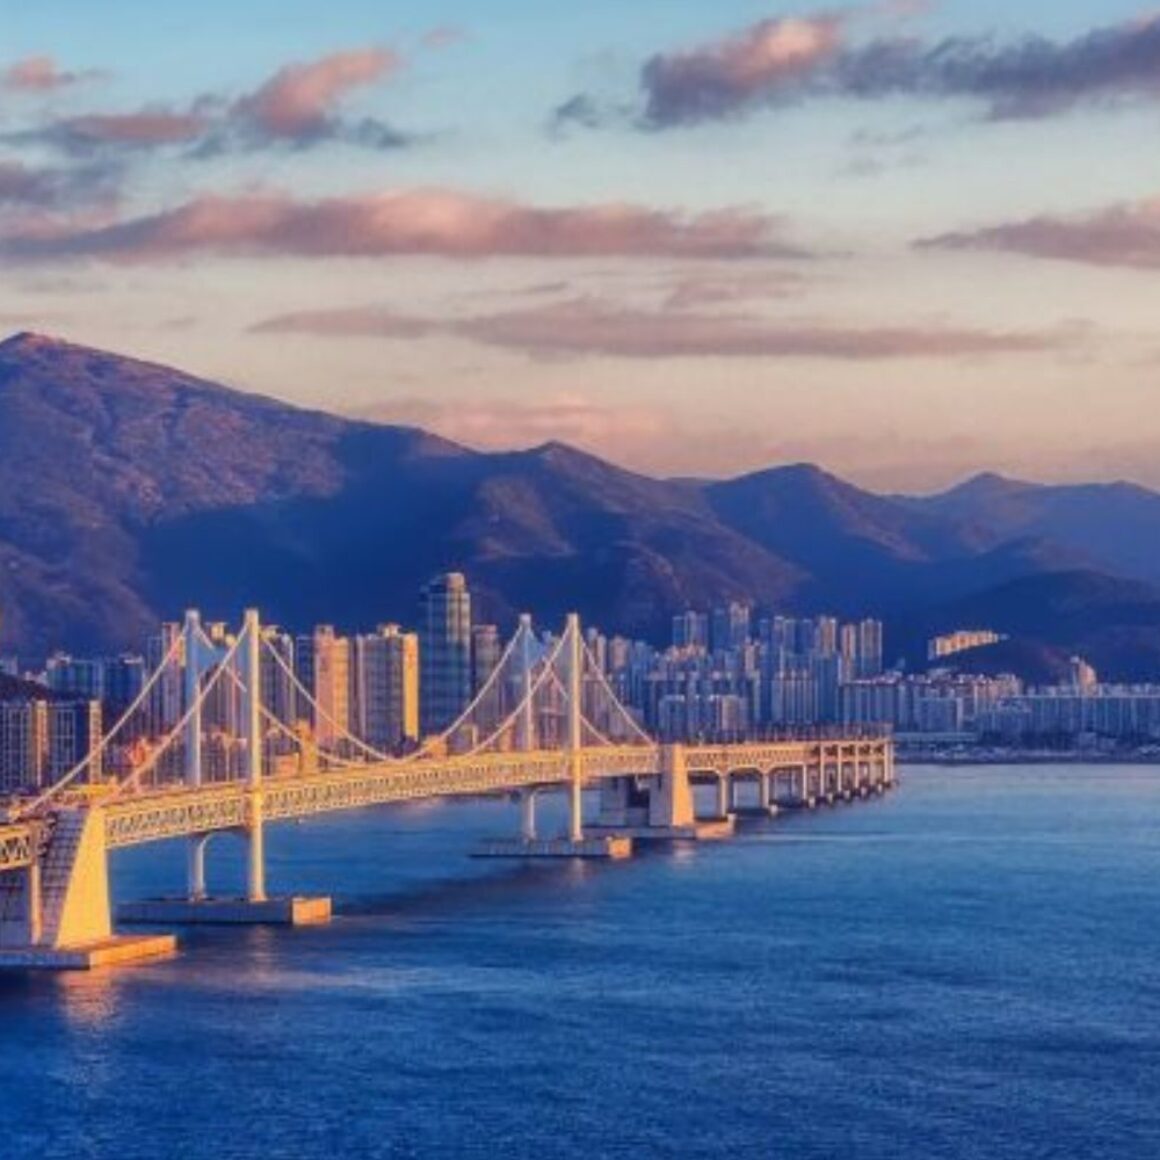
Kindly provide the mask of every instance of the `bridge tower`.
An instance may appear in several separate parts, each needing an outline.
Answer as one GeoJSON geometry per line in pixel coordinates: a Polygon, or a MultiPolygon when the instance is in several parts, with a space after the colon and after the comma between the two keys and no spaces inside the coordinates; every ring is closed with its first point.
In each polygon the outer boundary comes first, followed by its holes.
{"type": "Polygon", "coordinates": [[[578,613],[570,613],[567,618],[568,660],[568,741],[567,745],[569,777],[569,841],[580,844],[583,840],[583,788],[584,766],[583,713],[583,641],[578,613]]]}
{"type": "MultiPolygon", "coordinates": [[[[184,782],[189,789],[197,789],[202,783],[203,776],[201,688],[203,646],[200,613],[194,609],[186,610],[183,625],[184,680],[184,700],[187,716],[184,732],[184,782]]],[[[203,901],[207,895],[205,861],[208,835],[195,835],[187,839],[187,895],[190,901],[203,901]]]]}
{"type": "Polygon", "coordinates": [[[247,899],[251,904],[267,902],[265,864],[263,778],[263,745],[261,667],[261,628],[258,610],[246,609],[243,629],[244,643],[243,659],[244,713],[247,758],[246,773],[247,801],[247,899]]]}

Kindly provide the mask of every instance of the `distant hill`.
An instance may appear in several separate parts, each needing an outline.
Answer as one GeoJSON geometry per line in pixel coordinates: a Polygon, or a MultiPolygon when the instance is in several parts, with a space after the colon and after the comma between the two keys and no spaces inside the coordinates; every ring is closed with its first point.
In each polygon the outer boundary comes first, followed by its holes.
{"type": "MultiPolygon", "coordinates": [[[[1012,637],[1005,647],[1013,668],[1028,679],[1040,679],[1040,667],[1063,654],[1083,656],[1107,678],[1136,681],[1160,679],[1160,588],[1143,582],[1121,579],[1086,570],[1028,576],[972,594],[925,613],[924,633],[929,634],[957,625],[985,624],[1012,637]],[[1020,651],[1039,653],[1021,666],[1017,662],[1020,651]]],[[[1002,655],[978,649],[980,657],[1002,655]]]]}
{"type": "Polygon", "coordinates": [[[1054,486],[1023,482],[985,473],[943,493],[929,497],[903,498],[902,502],[916,512],[968,522],[1001,539],[1035,537],[1083,554],[1094,566],[1114,574],[1160,583],[1160,493],[1130,483],[1060,485],[1054,486]]]}
{"type": "Polygon", "coordinates": [[[36,657],[58,646],[85,653],[136,647],[161,618],[176,618],[187,604],[229,618],[250,602],[292,629],[328,620],[347,628],[416,617],[418,588],[439,569],[463,568],[479,596],[480,615],[507,624],[525,607],[551,623],[573,608],[607,629],[664,639],[674,610],[735,598],[789,613],[885,614],[889,651],[921,656],[924,633],[965,624],[1009,627],[1049,648],[1090,642],[1130,673],[1145,664],[1160,626],[1160,603],[1149,586],[1124,588],[1104,550],[1119,537],[1048,528],[1046,517],[994,513],[984,493],[1004,512],[1028,486],[994,479],[926,500],[873,495],[810,465],[788,466],[725,481],[651,479],[558,443],[499,455],[472,451],[419,430],[356,422],[228,389],[177,371],[31,333],[0,342],[0,650],[36,657]]]}

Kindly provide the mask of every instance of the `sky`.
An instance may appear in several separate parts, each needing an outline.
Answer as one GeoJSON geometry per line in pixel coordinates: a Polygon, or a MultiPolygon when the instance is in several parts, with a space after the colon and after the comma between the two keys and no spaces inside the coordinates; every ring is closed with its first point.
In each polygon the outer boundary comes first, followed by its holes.
{"type": "Polygon", "coordinates": [[[1114,0],[889,0],[845,6],[726,0],[591,0],[575,7],[514,0],[331,0],[206,0],[195,6],[128,0],[0,0],[0,333],[33,330],[164,362],[229,385],[360,418],[415,424],[476,447],[524,447],[559,438],[649,474],[725,476],[806,459],[877,490],[936,490],[983,469],[1045,481],[1130,479],[1160,487],[1160,333],[1160,11],[1114,0]]]}

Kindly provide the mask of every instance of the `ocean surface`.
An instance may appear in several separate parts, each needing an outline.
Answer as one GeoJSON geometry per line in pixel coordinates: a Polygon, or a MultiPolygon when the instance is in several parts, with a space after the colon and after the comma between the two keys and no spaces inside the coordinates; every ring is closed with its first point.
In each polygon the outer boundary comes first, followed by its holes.
{"type": "MultiPolygon", "coordinates": [[[[1045,766],[902,770],[903,786],[886,799],[746,826],[735,841],[645,853],[628,863],[517,866],[466,857],[478,838],[515,832],[518,807],[502,801],[380,810],[269,830],[271,888],[334,894],[340,917],[325,929],[195,931],[174,961],[86,975],[0,977],[0,1138],[6,1159],[128,1160],[132,1158],[627,1157],[1154,1160],[1160,1156],[1160,769],[1045,766]]],[[[119,898],[178,888],[182,851],[159,847],[116,855],[113,870],[119,898]]],[[[211,885],[224,892],[241,880],[238,843],[225,836],[210,845],[211,885]]],[[[546,829],[563,815],[552,801],[540,811],[546,829]]]]}

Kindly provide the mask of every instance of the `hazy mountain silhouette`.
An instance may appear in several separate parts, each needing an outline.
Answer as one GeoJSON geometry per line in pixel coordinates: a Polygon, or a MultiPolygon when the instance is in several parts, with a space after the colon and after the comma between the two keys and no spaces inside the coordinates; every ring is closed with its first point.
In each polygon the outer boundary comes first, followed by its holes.
{"type": "MultiPolygon", "coordinates": [[[[656,481],[558,443],[507,454],[478,453],[415,429],[356,422],[228,389],[164,367],[24,333],[0,344],[0,647],[34,656],[60,644],[78,651],[135,648],[160,619],[177,617],[186,603],[229,618],[250,602],[292,629],[330,620],[346,628],[415,617],[418,588],[439,568],[467,570],[484,615],[507,623],[523,607],[552,623],[573,607],[608,629],[664,637],[673,611],[736,597],[789,612],[885,613],[897,627],[896,639],[916,651],[918,635],[955,617],[1002,625],[1053,646],[1071,647],[1086,606],[1096,606],[1105,635],[1121,624],[1128,638],[1145,640],[1160,617],[1152,588],[1093,589],[1096,571],[1129,572],[1100,553],[1118,537],[1091,538],[1036,496],[1035,519],[1009,508],[1029,486],[994,480],[996,515],[979,480],[945,495],[920,500],[872,495],[809,465],[778,468],[725,482],[656,481]],[[1020,603],[1017,584],[1052,577],[1048,604],[1020,603]]],[[[1160,512],[1160,498],[1137,488],[1136,520],[1151,498],[1160,512]]]]}
{"type": "Polygon", "coordinates": [[[913,510],[975,524],[1003,540],[1025,535],[1045,539],[1080,552],[1103,568],[1128,577],[1160,582],[1160,494],[1131,483],[1058,485],[1049,486],[1008,479],[994,474],[981,474],[939,495],[902,500],[913,510]]]}

